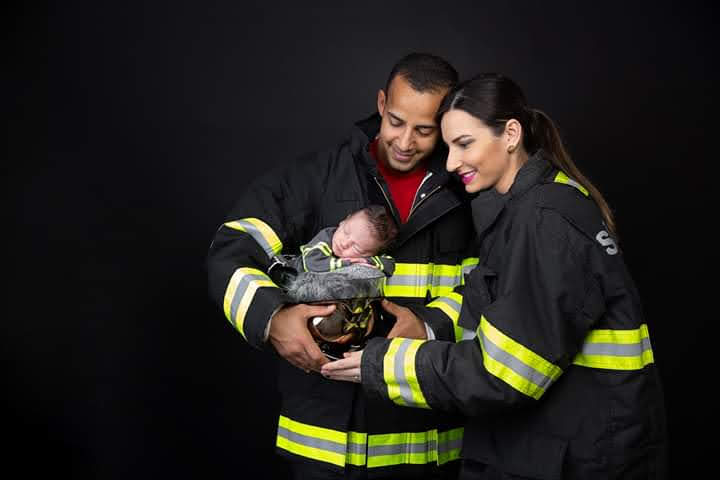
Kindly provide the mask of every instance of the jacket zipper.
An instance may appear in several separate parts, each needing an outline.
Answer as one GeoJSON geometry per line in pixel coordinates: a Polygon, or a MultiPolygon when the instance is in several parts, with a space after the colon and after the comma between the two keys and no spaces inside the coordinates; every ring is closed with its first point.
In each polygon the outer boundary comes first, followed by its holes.
{"type": "Polygon", "coordinates": [[[429,198],[429,197],[442,188],[443,187],[439,185],[429,192],[423,197],[421,199],[417,204],[413,205],[413,206],[408,216],[408,220],[410,218],[417,207],[429,198]]]}
{"type": "Polygon", "coordinates": [[[429,171],[423,179],[415,194],[412,205],[411,210],[408,215],[408,220],[416,209],[416,208],[430,196],[440,189],[441,185],[438,186],[426,194],[421,195],[420,201],[416,205],[417,196],[426,180],[430,178],[434,174],[429,171]]]}
{"type": "Polygon", "coordinates": [[[426,180],[430,178],[431,177],[433,173],[429,171],[428,171],[421,182],[416,191],[411,205],[411,209],[408,215],[408,220],[415,208],[415,203],[417,199],[417,196],[426,180]]]}
{"type": "MultiPolygon", "coordinates": [[[[393,205],[381,184],[377,178],[377,177],[373,176],[373,178],[381,191],[387,203],[388,207],[390,210],[390,212],[393,212],[393,205]]],[[[395,218],[396,221],[399,225],[399,219],[395,218]]]]}

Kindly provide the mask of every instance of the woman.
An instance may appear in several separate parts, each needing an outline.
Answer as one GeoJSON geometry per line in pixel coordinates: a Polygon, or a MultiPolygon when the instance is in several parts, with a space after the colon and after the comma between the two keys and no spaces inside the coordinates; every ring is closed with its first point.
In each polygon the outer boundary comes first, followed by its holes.
{"type": "MultiPolygon", "coordinates": [[[[396,338],[372,340],[364,350],[322,367],[328,378],[361,382],[368,393],[406,406],[457,411],[468,416],[463,443],[462,478],[615,479],[662,478],[666,476],[666,435],[663,396],[639,299],[617,243],[612,215],[601,194],[580,172],[566,153],[552,120],[540,111],[529,108],[519,87],[505,76],[485,73],[460,84],[446,96],[438,114],[444,140],[449,146],[447,169],[459,176],[468,192],[478,192],[473,202],[473,217],[478,236],[480,265],[471,272],[456,298],[463,302],[457,326],[474,331],[476,338],[455,343],[396,338]]],[[[421,317],[437,314],[438,309],[412,310],[421,317]]]]}

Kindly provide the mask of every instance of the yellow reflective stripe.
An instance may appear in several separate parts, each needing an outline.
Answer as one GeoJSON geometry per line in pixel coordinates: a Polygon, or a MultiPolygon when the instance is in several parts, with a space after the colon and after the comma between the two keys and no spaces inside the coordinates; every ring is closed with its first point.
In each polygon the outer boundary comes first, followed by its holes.
{"type": "Polygon", "coordinates": [[[408,432],[370,435],[368,439],[367,467],[371,468],[403,464],[425,464],[431,462],[437,462],[437,431],[433,429],[425,432],[408,432]]]}
{"type": "Polygon", "coordinates": [[[432,277],[430,281],[429,280],[430,286],[431,297],[436,297],[446,295],[453,291],[456,286],[461,284],[463,278],[462,269],[462,265],[441,265],[434,265],[432,269],[432,277]]]}
{"type": "Polygon", "coordinates": [[[559,171],[555,177],[553,182],[565,184],[575,187],[586,196],[590,196],[588,190],[580,184],[580,183],[569,177],[563,172],[559,171]]]}
{"type": "Polygon", "coordinates": [[[281,415],[279,419],[276,445],[294,454],[329,463],[342,467],[345,466],[347,434],[343,432],[298,422],[281,415]]]}
{"type": "Polygon", "coordinates": [[[439,432],[435,429],[419,432],[405,432],[369,435],[361,432],[343,432],[298,422],[281,415],[278,424],[277,446],[294,454],[343,467],[347,464],[372,468],[406,464],[426,464],[434,461],[439,465],[458,458],[462,442],[463,428],[458,428],[439,432]]]}
{"type": "Polygon", "coordinates": [[[439,466],[449,461],[460,459],[464,429],[461,427],[451,430],[438,432],[438,457],[437,462],[439,466]]]}
{"type": "Polygon", "coordinates": [[[402,297],[425,298],[430,284],[432,268],[432,264],[408,263],[397,263],[393,275],[385,279],[383,290],[384,296],[393,297],[402,297]]]}
{"type": "Polygon", "coordinates": [[[438,298],[427,305],[428,307],[437,308],[444,312],[449,317],[452,322],[455,336],[455,341],[458,342],[463,339],[463,333],[464,329],[458,325],[459,317],[462,305],[463,297],[459,293],[452,292],[445,296],[438,298]]]}
{"type": "Polygon", "coordinates": [[[461,263],[461,270],[462,272],[460,285],[465,285],[465,275],[470,273],[479,263],[479,257],[469,257],[464,259],[461,263]]]}
{"type": "Polygon", "coordinates": [[[593,368],[621,370],[635,370],[644,368],[648,364],[654,363],[654,357],[650,341],[648,328],[646,324],[642,324],[638,329],[620,330],[601,329],[592,331],[587,335],[580,353],[574,358],[572,363],[576,365],[593,368]]]}
{"type": "Polygon", "coordinates": [[[245,267],[238,269],[233,273],[225,293],[223,307],[226,317],[237,330],[246,338],[244,331],[244,321],[248,308],[254,297],[257,289],[263,287],[271,287],[278,288],[264,272],[253,268],[245,267]]]}
{"type": "Polygon", "coordinates": [[[230,228],[248,233],[263,249],[269,257],[278,254],[282,249],[283,245],[279,238],[269,225],[257,218],[246,218],[225,223],[224,225],[230,228]]]}
{"type": "Polygon", "coordinates": [[[367,433],[354,432],[350,431],[347,433],[348,437],[346,462],[353,465],[362,466],[366,465],[367,439],[367,433]]]}
{"type": "Polygon", "coordinates": [[[443,296],[452,292],[455,287],[464,283],[464,274],[468,273],[478,264],[478,259],[474,257],[464,259],[460,265],[453,265],[426,263],[397,263],[393,275],[385,281],[383,294],[387,296],[425,298],[429,290],[431,297],[443,296]]]}
{"type": "Polygon", "coordinates": [[[536,399],[540,398],[546,390],[562,373],[561,369],[499,331],[482,315],[480,324],[477,330],[477,339],[482,349],[484,366],[489,372],[524,394],[536,399]]]}
{"type": "Polygon", "coordinates": [[[430,408],[419,386],[415,366],[415,359],[418,349],[426,340],[414,340],[402,338],[393,338],[390,343],[388,350],[384,357],[383,367],[384,379],[388,389],[388,395],[391,400],[399,405],[423,408],[430,408]]]}

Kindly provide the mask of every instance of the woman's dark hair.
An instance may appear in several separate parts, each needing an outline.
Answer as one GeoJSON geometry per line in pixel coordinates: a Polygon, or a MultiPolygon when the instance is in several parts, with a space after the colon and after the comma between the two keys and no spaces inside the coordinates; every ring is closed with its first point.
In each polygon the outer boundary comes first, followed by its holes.
{"type": "Polygon", "coordinates": [[[384,206],[378,205],[370,205],[354,213],[365,213],[370,223],[374,234],[380,243],[380,251],[388,249],[391,246],[397,235],[398,229],[392,217],[384,206]]]}
{"type": "Polygon", "coordinates": [[[507,77],[493,73],[484,73],[460,83],[450,90],[443,100],[437,114],[439,121],[446,112],[455,109],[462,110],[485,123],[497,136],[502,134],[509,119],[516,119],[522,126],[522,143],[525,150],[531,155],[540,149],[547,153],[554,166],[562,171],[585,188],[600,209],[606,225],[612,234],[616,234],[616,225],[609,206],[599,191],[580,171],[570,157],[552,120],[543,112],[537,109],[529,108],[525,96],[520,87],[507,77]]]}

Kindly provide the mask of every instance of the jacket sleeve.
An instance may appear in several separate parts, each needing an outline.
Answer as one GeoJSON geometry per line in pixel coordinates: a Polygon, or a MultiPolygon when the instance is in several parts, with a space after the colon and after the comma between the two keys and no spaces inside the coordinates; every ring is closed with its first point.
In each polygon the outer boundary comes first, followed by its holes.
{"type": "Polygon", "coordinates": [[[476,338],[456,343],[402,339],[375,339],[364,349],[362,367],[363,385],[372,396],[389,399],[400,405],[460,412],[466,415],[475,415],[535,402],[543,396],[573,359],[591,326],[603,313],[602,295],[598,283],[589,269],[588,257],[593,246],[560,216],[549,210],[537,215],[537,221],[514,230],[508,253],[495,276],[471,275],[462,293],[467,299],[462,306],[461,316],[477,322],[476,338]]]}
{"type": "Polygon", "coordinates": [[[460,314],[464,302],[468,300],[463,294],[466,279],[471,275],[475,276],[486,270],[482,265],[478,265],[478,257],[465,257],[460,264],[454,267],[458,271],[449,277],[450,281],[450,291],[444,292],[435,297],[425,305],[412,305],[408,306],[418,317],[422,319],[433,332],[436,339],[457,342],[466,339],[474,338],[476,325],[471,322],[463,322],[460,314]]]}
{"type": "Polygon", "coordinates": [[[217,230],[208,253],[207,261],[209,296],[222,310],[229,321],[251,345],[257,348],[263,347],[265,328],[270,317],[280,306],[290,301],[266,273],[276,255],[297,249],[308,227],[312,228],[312,218],[310,214],[313,210],[312,188],[306,175],[300,178],[302,169],[294,164],[282,170],[274,171],[257,180],[246,189],[227,219],[217,230]]]}
{"type": "Polygon", "coordinates": [[[395,267],[395,262],[394,258],[388,255],[375,255],[377,256],[367,257],[367,263],[377,268],[386,274],[386,276],[390,276],[394,273],[395,267]]]}
{"type": "Polygon", "coordinates": [[[342,261],[333,255],[331,244],[332,238],[335,228],[327,228],[319,232],[308,244],[300,246],[301,258],[301,270],[307,272],[330,272],[342,266],[342,261]]]}

